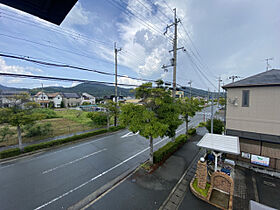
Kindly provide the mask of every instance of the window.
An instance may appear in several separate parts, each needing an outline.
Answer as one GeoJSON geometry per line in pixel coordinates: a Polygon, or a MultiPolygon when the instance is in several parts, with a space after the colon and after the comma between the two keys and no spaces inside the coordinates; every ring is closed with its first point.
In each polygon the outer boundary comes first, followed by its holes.
{"type": "Polygon", "coordinates": [[[249,90],[243,90],[242,93],[242,107],[249,107],[249,90]]]}

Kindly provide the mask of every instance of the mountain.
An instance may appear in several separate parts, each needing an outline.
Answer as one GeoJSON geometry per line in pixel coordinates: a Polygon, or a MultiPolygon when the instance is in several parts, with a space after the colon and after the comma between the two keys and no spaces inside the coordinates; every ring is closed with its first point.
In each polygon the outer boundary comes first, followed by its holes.
{"type": "MultiPolygon", "coordinates": [[[[100,84],[83,83],[73,87],[69,87],[65,88],[66,87],[55,86],[45,87],[42,89],[46,92],[70,92],[81,93],[86,92],[96,97],[102,97],[107,96],[114,95],[114,86],[111,86],[100,84]]],[[[20,88],[8,87],[1,85],[0,86],[0,90],[9,91],[27,91],[31,93],[32,95],[42,90],[41,88],[32,88],[34,89],[20,88]]],[[[196,96],[207,97],[209,92],[201,89],[193,88],[191,90],[192,96],[196,96]]],[[[124,96],[134,96],[134,93],[130,91],[134,89],[130,89],[118,87],[118,94],[124,96]]],[[[191,89],[187,86],[185,90],[184,88],[185,96],[189,96],[190,90],[191,89]]],[[[217,93],[214,93],[214,96],[217,96],[217,93]]],[[[221,92],[221,96],[223,95],[221,92]]]]}

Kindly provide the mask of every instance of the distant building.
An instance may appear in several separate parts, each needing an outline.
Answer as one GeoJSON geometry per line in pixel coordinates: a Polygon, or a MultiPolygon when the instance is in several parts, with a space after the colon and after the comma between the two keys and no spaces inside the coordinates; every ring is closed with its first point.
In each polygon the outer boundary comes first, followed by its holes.
{"type": "Polygon", "coordinates": [[[226,122],[226,135],[239,136],[241,155],[238,159],[256,164],[267,166],[271,168],[280,170],[280,88],[280,70],[270,70],[241,80],[224,86],[222,87],[227,90],[226,122]]]}
{"type": "Polygon", "coordinates": [[[62,95],[59,93],[47,93],[48,99],[50,100],[50,104],[52,101],[55,108],[60,108],[61,106],[62,99],[62,95]]]}
{"type": "Polygon", "coordinates": [[[76,93],[61,93],[62,95],[63,100],[65,107],[73,107],[80,106],[82,101],[82,96],[80,94],[76,93]]]}
{"type": "Polygon", "coordinates": [[[82,93],[82,100],[81,104],[85,103],[83,102],[90,103],[92,105],[96,104],[96,98],[93,96],[87,93],[82,93]]]}
{"type": "Polygon", "coordinates": [[[24,94],[28,94],[27,92],[21,91],[1,91],[0,94],[0,104],[1,108],[5,108],[12,107],[16,105],[21,104],[22,102],[21,100],[17,100],[16,101],[15,96],[24,94]]]}

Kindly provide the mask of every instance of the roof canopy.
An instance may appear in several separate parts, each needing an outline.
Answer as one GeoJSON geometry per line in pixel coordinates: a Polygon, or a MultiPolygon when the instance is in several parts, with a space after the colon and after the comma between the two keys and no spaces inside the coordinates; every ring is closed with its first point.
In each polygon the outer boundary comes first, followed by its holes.
{"type": "Polygon", "coordinates": [[[225,153],[233,154],[235,155],[239,155],[240,153],[239,137],[223,135],[213,134],[208,133],[203,136],[203,137],[197,144],[197,146],[208,149],[218,151],[225,153]]]}
{"type": "Polygon", "coordinates": [[[0,3],[4,4],[17,9],[31,14],[50,22],[55,24],[60,25],[61,23],[77,1],[78,0],[0,0],[0,3]]]}

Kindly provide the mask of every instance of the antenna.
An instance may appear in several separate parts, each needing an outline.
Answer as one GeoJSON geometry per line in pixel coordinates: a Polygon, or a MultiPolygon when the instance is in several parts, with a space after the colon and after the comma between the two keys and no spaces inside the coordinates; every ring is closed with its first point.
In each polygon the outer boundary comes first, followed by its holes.
{"type": "Polygon", "coordinates": [[[273,60],[273,58],[267,58],[265,59],[266,63],[266,70],[267,72],[270,66],[271,68],[271,65],[269,63],[270,60],[273,60]]]}

